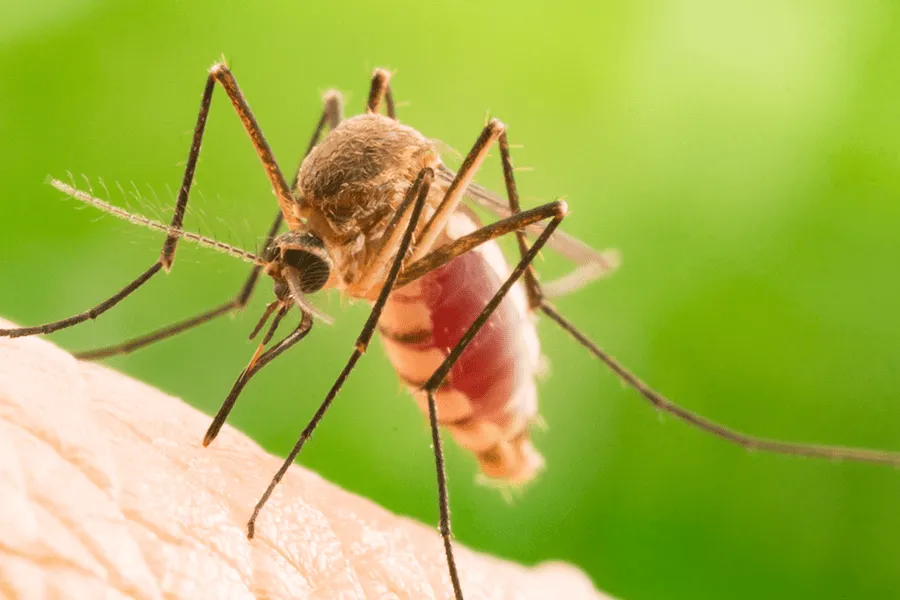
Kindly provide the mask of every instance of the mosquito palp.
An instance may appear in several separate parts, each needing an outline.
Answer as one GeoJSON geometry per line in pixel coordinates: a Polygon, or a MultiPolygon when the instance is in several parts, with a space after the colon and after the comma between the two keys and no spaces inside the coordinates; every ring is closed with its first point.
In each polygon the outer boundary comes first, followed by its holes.
{"type": "Polygon", "coordinates": [[[271,315],[280,304],[280,301],[276,300],[267,305],[263,314],[259,319],[256,325],[247,338],[252,341],[256,337],[260,330],[264,327],[271,315]]]}

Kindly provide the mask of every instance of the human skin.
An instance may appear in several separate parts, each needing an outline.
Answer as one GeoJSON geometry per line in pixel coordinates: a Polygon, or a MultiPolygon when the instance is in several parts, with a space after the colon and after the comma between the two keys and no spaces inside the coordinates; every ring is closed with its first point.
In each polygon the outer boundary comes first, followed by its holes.
{"type": "MultiPolygon", "coordinates": [[[[0,339],[0,598],[447,598],[452,595],[442,545],[435,529],[394,515],[367,500],[347,493],[300,466],[293,466],[261,514],[254,540],[246,539],[246,517],[282,460],[266,453],[244,435],[226,426],[212,447],[203,448],[199,441],[210,419],[180,400],[102,366],[79,361],[50,343],[38,338],[0,339]]],[[[556,563],[527,568],[455,545],[466,599],[534,598],[607,599],[575,568],[556,563]]],[[[0,327],[14,326],[0,319],[0,327]]]]}

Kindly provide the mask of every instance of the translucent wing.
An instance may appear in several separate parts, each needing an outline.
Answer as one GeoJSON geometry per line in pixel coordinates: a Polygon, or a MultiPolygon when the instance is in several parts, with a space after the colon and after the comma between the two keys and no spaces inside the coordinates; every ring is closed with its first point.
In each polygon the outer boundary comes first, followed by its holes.
{"type": "MultiPolygon", "coordinates": [[[[548,241],[548,246],[577,265],[573,271],[553,281],[542,284],[543,292],[550,297],[557,297],[571,293],[583,287],[592,281],[606,276],[614,271],[620,264],[620,253],[614,249],[598,251],[576,238],[561,231],[557,230],[548,241]]],[[[508,200],[475,183],[471,183],[466,192],[466,199],[475,204],[501,217],[507,217],[512,215],[508,200]]],[[[455,173],[441,164],[436,175],[439,180],[447,184],[453,180],[455,173]]],[[[539,224],[526,229],[526,233],[532,236],[538,235],[542,229],[539,224]]]]}

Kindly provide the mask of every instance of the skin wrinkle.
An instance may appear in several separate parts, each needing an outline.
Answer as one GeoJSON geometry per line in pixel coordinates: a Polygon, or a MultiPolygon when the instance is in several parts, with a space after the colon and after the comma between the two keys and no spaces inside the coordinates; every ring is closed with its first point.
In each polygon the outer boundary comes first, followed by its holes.
{"type": "MultiPolygon", "coordinates": [[[[5,577],[0,577],[0,594],[5,598],[13,598],[17,592],[13,588],[11,583],[5,577]]],[[[0,558],[4,563],[9,561],[0,558]]],[[[22,562],[27,562],[30,564],[31,561],[25,560],[22,562]]]]}
{"type": "Polygon", "coordinates": [[[0,513],[16,514],[17,517],[5,534],[27,537],[34,537],[38,529],[37,518],[28,500],[28,490],[19,450],[12,440],[12,436],[20,427],[16,424],[4,422],[0,419],[0,513]],[[20,490],[25,490],[20,493],[15,493],[20,490]]]}
{"type": "MultiPolygon", "coordinates": [[[[404,534],[403,538],[407,540],[407,546],[411,549],[403,554],[412,559],[411,564],[408,568],[414,569],[416,574],[424,580],[431,593],[429,598],[433,599],[442,598],[449,586],[449,580],[442,576],[438,573],[425,571],[422,567],[421,562],[415,561],[416,553],[416,548],[414,540],[409,536],[404,534]]],[[[435,552],[439,552],[442,549],[438,548],[435,552]]],[[[422,590],[421,584],[418,590],[422,590]]]]}
{"type": "MultiPolygon", "coordinates": [[[[300,467],[292,468],[260,520],[259,537],[250,542],[245,539],[245,520],[278,461],[226,426],[212,447],[202,448],[199,440],[210,419],[171,397],[100,366],[78,362],[43,340],[1,340],[0,345],[0,558],[0,595],[13,599],[39,596],[171,598],[238,597],[283,598],[446,598],[450,593],[444,556],[434,527],[395,517],[366,500],[348,494],[300,467]]],[[[570,598],[601,598],[580,574],[521,568],[459,547],[459,559],[467,600],[549,597],[559,592],[570,598]]]]}
{"type": "Polygon", "coordinates": [[[353,528],[354,536],[352,545],[354,561],[365,567],[365,578],[361,581],[372,581],[376,585],[397,589],[397,579],[391,571],[377,567],[392,562],[399,567],[421,569],[421,565],[414,561],[403,561],[398,558],[415,558],[415,551],[408,550],[412,545],[407,535],[402,531],[397,531],[398,535],[388,536],[381,530],[382,526],[388,527],[389,523],[369,522],[359,520],[358,511],[353,511],[344,516],[340,513],[347,513],[347,509],[337,504],[333,511],[338,513],[336,519],[346,519],[351,518],[359,521],[359,528],[353,528]]]}
{"type": "MultiPolygon", "coordinates": [[[[91,428],[95,423],[82,418],[70,424],[71,427],[61,431],[47,431],[42,429],[43,421],[32,418],[33,413],[48,409],[37,397],[37,402],[23,402],[16,405],[12,403],[0,404],[0,417],[28,431],[50,447],[62,458],[84,473],[95,486],[106,492],[114,502],[114,496],[118,493],[115,478],[111,476],[112,464],[102,453],[105,448],[85,453],[83,445],[78,443],[89,434],[85,430],[91,428]]],[[[28,366],[39,373],[55,379],[61,372],[71,372],[71,367],[76,363],[72,357],[61,354],[56,360],[28,366]]],[[[78,378],[72,378],[78,393],[71,396],[79,401],[87,403],[84,383],[78,378]]]]}
{"type": "MultiPolygon", "coordinates": [[[[264,556],[263,551],[259,550],[251,553],[252,557],[251,564],[251,572],[254,576],[251,579],[251,588],[256,597],[264,597],[267,595],[262,593],[257,593],[257,590],[264,590],[268,582],[262,577],[256,577],[257,572],[265,572],[265,570],[256,568],[264,556]]],[[[261,538],[260,543],[286,564],[290,566],[295,566],[289,556],[281,549],[266,538],[261,538]]],[[[304,575],[300,569],[297,570],[302,579],[304,584],[304,589],[311,591],[316,587],[311,577],[304,575]]]]}
{"type": "MultiPolygon", "coordinates": [[[[319,584],[313,583],[313,592],[327,591],[334,592],[330,587],[339,587],[342,593],[349,589],[358,594],[363,594],[363,589],[357,573],[344,549],[342,540],[326,515],[323,508],[329,505],[330,499],[324,494],[315,497],[320,503],[317,507],[305,503],[300,510],[303,519],[298,519],[294,508],[288,508],[284,514],[285,524],[276,529],[277,540],[289,540],[286,545],[290,552],[287,558],[296,568],[300,566],[294,554],[299,551],[301,559],[309,555],[301,550],[302,545],[314,542],[318,548],[327,549],[328,553],[327,559],[321,556],[310,557],[314,567],[324,563],[324,568],[319,571],[319,584]],[[304,535],[298,535],[298,530],[302,531],[304,535]],[[321,583],[324,579],[325,587],[321,583]]],[[[301,494],[301,499],[307,494],[301,494]]]]}
{"type": "MultiPolygon", "coordinates": [[[[130,597],[154,599],[158,597],[156,589],[150,590],[143,589],[138,581],[134,581],[130,576],[134,570],[128,573],[122,573],[119,566],[112,559],[115,548],[105,546],[108,541],[114,542],[116,548],[121,546],[114,541],[104,539],[104,536],[95,536],[93,530],[97,519],[89,523],[80,523],[69,517],[67,513],[58,509],[58,504],[37,496],[32,496],[32,500],[66,527],[68,533],[72,534],[76,539],[89,554],[104,570],[107,582],[126,596],[130,597]]],[[[110,525],[120,525],[125,526],[124,517],[120,512],[114,517],[122,517],[122,521],[110,521],[110,525]]],[[[143,554],[137,544],[131,544],[139,555],[143,558],[143,554]]],[[[140,566],[149,569],[149,565],[145,561],[140,566]]],[[[133,540],[126,539],[126,543],[133,540]]],[[[120,555],[114,558],[121,559],[120,555]]]]}
{"type": "MultiPolygon", "coordinates": [[[[109,415],[109,422],[126,430],[140,440],[145,442],[147,446],[151,448],[161,457],[167,460],[175,463],[186,470],[190,470],[198,467],[196,459],[189,461],[183,461],[177,451],[174,455],[166,453],[163,448],[154,443],[154,439],[144,434],[137,425],[120,419],[114,415],[109,415]]],[[[212,486],[207,479],[198,482],[214,496],[220,496],[223,492],[222,486],[212,486]]],[[[215,469],[219,474],[224,476],[225,473],[219,468],[219,464],[213,461],[205,461],[201,468],[210,469],[215,469]]],[[[228,507],[233,507],[229,502],[228,507]]]]}
{"type": "MultiPolygon", "coordinates": [[[[67,513],[57,510],[56,497],[46,498],[41,494],[31,493],[33,487],[25,483],[23,488],[32,506],[36,507],[46,514],[46,518],[60,523],[75,543],[88,554],[87,558],[101,570],[115,575],[109,583],[128,597],[133,597],[136,593],[141,597],[155,598],[154,593],[147,596],[137,583],[127,581],[127,576],[119,578],[116,564],[111,560],[114,555],[109,552],[103,552],[104,548],[98,546],[90,536],[83,534],[81,525],[66,518],[67,513]]],[[[53,469],[58,470],[61,466],[85,477],[99,493],[104,494],[104,489],[96,485],[78,464],[66,460],[55,446],[20,424],[6,423],[17,427],[38,448],[29,450],[29,456],[40,452],[40,448],[48,449],[60,458],[59,462],[50,463],[53,469]]],[[[49,547],[57,561],[65,562],[58,547],[49,547]]],[[[43,547],[47,547],[43,540],[31,536],[26,542],[38,541],[43,547]]],[[[34,479],[41,473],[30,473],[34,479]]],[[[39,513],[35,519],[41,523],[39,513]]],[[[53,542],[59,542],[58,538],[54,537],[53,542]]],[[[93,572],[94,577],[98,577],[97,573],[93,572]]],[[[110,497],[110,503],[115,504],[110,497]]]]}
{"type": "Polygon", "coordinates": [[[29,434],[49,448],[63,460],[73,467],[81,472],[93,485],[107,494],[111,501],[116,502],[115,488],[112,478],[107,477],[108,473],[101,473],[99,470],[91,468],[86,462],[76,461],[70,456],[66,456],[65,445],[58,440],[47,439],[40,434],[47,433],[36,427],[29,427],[27,423],[17,422],[9,420],[7,424],[14,426],[29,434]]]}
{"type": "MultiPolygon", "coordinates": [[[[46,555],[41,555],[19,551],[6,547],[0,547],[0,555],[4,552],[29,563],[45,571],[54,570],[63,571],[102,583],[106,587],[112,586],[114,590],[120,593],[123,598],[148,597],[145,592],[133,586],[120,587],[117,581],[110,581],[100,573],[85,568],[77,563],[63,559],[51,552],[46,555]]],[[[15,595],[9,587],[8,595],[0,596],[4,598],[14,598],[15,595]]],[[[161,596],[151,596],[149,598],[157,598],[161,596]]]]}
{"type": "MultiPolygon", "coordinates": [[[[239,574],[241,581],[246,585],[249,593],[252,579],[249,569],[241,569],[239,565],[220,548],[216,547],[193,533],[190,528],[180,527],[179,532],[195,541],[202,547],[214,553],[235,572],[239,574]]],[[[186,546],[177,533],[169,533],[160,527],[142,519],[137,511],[130,511],[122,508],[123,514],[133,522],[142,526],[159,539],[174,545],[186,546]]],[[[188,471],[192,466],[186,463],[180,462],[177,457],[169,456],[147,436],[142,433],[134,424],[118,419],[113,416],[110,420],[123,427],[143,441],[163,458],[178,463],[188,471]]],[[[210,496],[217,497],[221,495],[221,490],[208,486],[205,481],[201,484],[210,492],[210,496]]],[[[224,503],[230,510],[232,517],[237,512],[231,503],[224,503]]],[[[290,562],[289,558],[284,556],[285,561],[290,562]]],[[[210,468],[218,467],[214,464],[210,468]]],[[[276,552],[279,550],[273,547],[276,552]]]]}
{"type": "MultiPolygon", "coordinates": [[[[375,557],[382,555],[391,558],[398,567],[398,571],[410,573],[419,584],[411,589],[398,587],[397,575],[389,571],[375,572],[369,579],[387,587],[402,597],[402,589],[408,589],[408,596],[415,598],[423,598],[423,579],[430,593],[427,598],[442,598],[447,596],[449,582],[440,580],[441,571],[434,572],[435,577],[428,577],[429,572],[422,568],[422,563],[417,558],[421,551],[415,544],[408,531],[399,528],[381,518],[371,519],[367,522],[360,520],[356,515],[358,511],[346,511],[348,516],[341,519],[354,519],[362,529],[362,533],[358,536],[361,540],[354,545],[362,547],[364,551],[363,557],[368,555],[375,557]],[[371,542],[373,535],[378,537],[378,543],[371,542]],[[439,586],[444,591],[439,594],[435,586],[439,586]],[[386,530],[392,535],[385,535],[386,530]],[[392,575],[385,578],[385,574],[392,575]]],[[[436,555],[438,561],[444,559],[441,548],[438,546],[432,549],[441,554],[436,555]]],[[[360,558],[360,554],[356,553],[353,558],[360,558]]]]}
{"type": "Polygon", "coordinates": [[[340,547],[343,555],[352,561],[354,565],[355,579],[363,591],[366,597],[381,597],[381,595],[373,596],[374,593],[382,593],[384,588],[394,587],[391,577],[384,577],[385,571],[378,569],[372,569],[372,564],[366,560],[372,558],[376,567],[385,561],[378,560],[378,556],[384,556],[384,551],[389,545],[381,533],[370,530],[369,525],[360,519],[353,510],[343,516],[340,505],[336,505],[330,510],[333,514],[330,518],[324,509],[322,513],[327,522],[353,521],[356,526],[350,528],[353,539],[346,543],[339,537],[340,547]],[[378,542],[372,543],[372,537],[378,537],[378,542]],[[364,539],[364,543],[359,542],[364,539]],[[348,555],[348,546],[350,550],[348,555]]]}
{"type": "MultiPolygon", "coordinates": [[[[342,537],[335,535],[334,538],[336,548],[340,556],[341,562],[346,564],[346,572],[350,575],[349,582],[361,592],[368,597],[365,587],[356,568],[353,568],[342,537]]],[[[332,532],[337,531],[332,524],[334,519],[330,519],[327,513],[327,508],[330,504],[326,501],[321,504],[321,508],[317,512],[321,517],[327,529],[332,532]]]]}
{"type": "Polygon", "coordinates": [[[129,520],[131,525],[143,527],[148,533],[153,535],[160,541],[175,547],[182,547],[188,550],[207,550],[215,554],[229,568],[246,587],[249,593],[249,580],[248,573],[241,569],[234,559],[210,545],[208,541],[204,540],[193,533],[187,528],[179,528],[185,533],[183,537],[170,533],[141,517],[138,512],[123,509],[122,514],[129,520]]]}
{"type": "MultiPolygon", "coordinates": [[[[31,487],[26,484],[24,474],[21,469],[15,469],[15,474],[21,475],[15,479],[19,486],[13,485],[4,493],[0,497],[4,502],[3,510],[4,514],[15,514],[16,518],[13,527],[19,527],[19,531],[5,532],[12,539],[16,534],[30,541],[38,540],[38,531],[42,529],[46,532],[46,522],[48,518],[41,509],[41,502],[29,493],[31,487]]],[[[31,556],[46,563],[49,559],[40,555],[54,556],[63,564],[68,564],[85,573],[91,573],[95,578],[102,565],[91,557],[79,562],[67,556],[63,556],[68,542],[79,544],[70,535],[69,539],[55,540],[54,547],[49,549],[44,545],[28,544],[28,550],[14,548],[0,541],[0,550],[19,556],[31,556]]],[[[13,447],[11,440],[12,436],[17,434],[26,436],[30,434],[13,424],[4,424],[3,430],[6,436],[0,437],[0,441],[7,442],[7,446],[13,447]]],[[[35,439],[36,443],[41,444],[40,439],[35,439]]],[[[20,458],[16,452],[15,459],[20,458]]]]}
{"type": "MultiPolygon", "coordinates": [[[[105,600],[114,600],[118,598],[125,600],[133,600],[133,596],[116,589],[112,589],[106,581],[94,574],[68,568],[63,564],[55,562],[40,563],[25,555],[12,554],[5,558],[0,550],[0,559],[4,564],[11,565],[11,570],[18,568],[31,568],[45,577],[36,577],[32,586],[23,597],[28,598],[70,598],[68,591],[74,579],[80,582],[89,582],[91,589],[97,590],[105,600]],[[53,576],[48,586],[44,582],[52,577],[46,577],[46,573],[52,571],[53,576]]],[[[0,598],[15,598],[20,597],[22,591],[15,588],[10,580],[0,578],[0,598]]],[[[84,594],[85,598],[97,597],[97,594],[91,595],[84,594]]]]}
{"type": "MultiPolygon", "coordinates": [[[[201,548],[205,548],[217,556],[238,575],[242,583],[246,586],[249,594],[251,590],[252,576],[250,569],[241,569],[238,563],[219,548],[193,533],[191,528],[179,527],[177,533],[171,533],[143,519],[137,511],[130,511],[122,508],[123,514],[137,524],[141,525],[149,532],[161,540],[169,543],[174,546],[182,546],[192,550],[196,548],[185,545],[179,536],[179,532],[197,542],[201,548]]],[[[124,428],[143,441],[163,459],[177,463],[187,471],[193,468],[191,464],[179,460],[177,452],[174,457],[166,453],[163,447],[153,443],[153,439],[143,434],[138,427],[133,424],[118,418],[113,414],[108,414],[109,420],[124,428]]],[[[210,494],[213,499],[221,497],[223,491],[209,485],[204,479],[201,484],[210,494]]],[[[236,512],[232,504],[227,502],[222,504],[229,508],[229,515],[234,516],[236,512]]],[[[203,467],[215,469],[221,472],[216,463],[209,462],[203,467]]],[[[291,563],[289,557],[283,556],[286,562],[291,563]]],[[[271,547],[277,552],[277,548],[271,547]]]]}
{"type": "MultiPolygon", "coordinates": [[[[45,555],[37,553],[20,550],[6,546],[0,543],[0,554],[7,554],[33,564],[43,569],[56,569],[67,570],[77,574],[99,580],[101,579],[97,572],[81,565],[76,562],[62,558],[55,554],[51,554],[45,555]]],[[[9,595],[4,597],[12,597],[12,588],[8,588],[9,595]]],[[[7,584],[4,578],[0,578],[0,584],[7,584]]],[[[1,586],[0,590],[4,590],[1,586]]]]}
{"type": "MultiPolygon", "coordinates": [[[[27,545],[33,549],[33,555],[38,551],[64,564],[77,565],[79,569],[98,578],[104,571],[108,571],[113,565],[95,552],[91,552],[91,548],[85,544],[83,539],[77,534],[70,531],[71,522],[56,517],[55,505],[37,495],[30,495],[28,499],[31,504],[37,519],[42,525],[41,529],[43,534],[51,535],[42,535],[40,539],[34,538],[36,543],[27,545]],[[60,529],[67,534],[66,539],[53,539],[49,545],[44,541],[48,538],[55,537],[60,529]],[[77,559],[62,555],[64,551],[77,555],[77,559]]],[[[19,554],[24,554],[26,550],[21,550],[19,554]]]]}

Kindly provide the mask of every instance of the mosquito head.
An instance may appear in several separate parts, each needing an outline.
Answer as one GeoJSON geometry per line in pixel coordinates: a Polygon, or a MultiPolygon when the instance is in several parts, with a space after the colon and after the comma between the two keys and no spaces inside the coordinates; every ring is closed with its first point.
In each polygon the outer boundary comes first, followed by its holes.
{"type": "Polygon", "coordinates": [[[293,286],[302,294],[310,294],[321,290],[329,280],[332,268],[332,260],[321,238],[312,233],[292,231],[279,236],[274,242],[276,273],[272,273],[276,280],[281,279],[293,286]]]}

